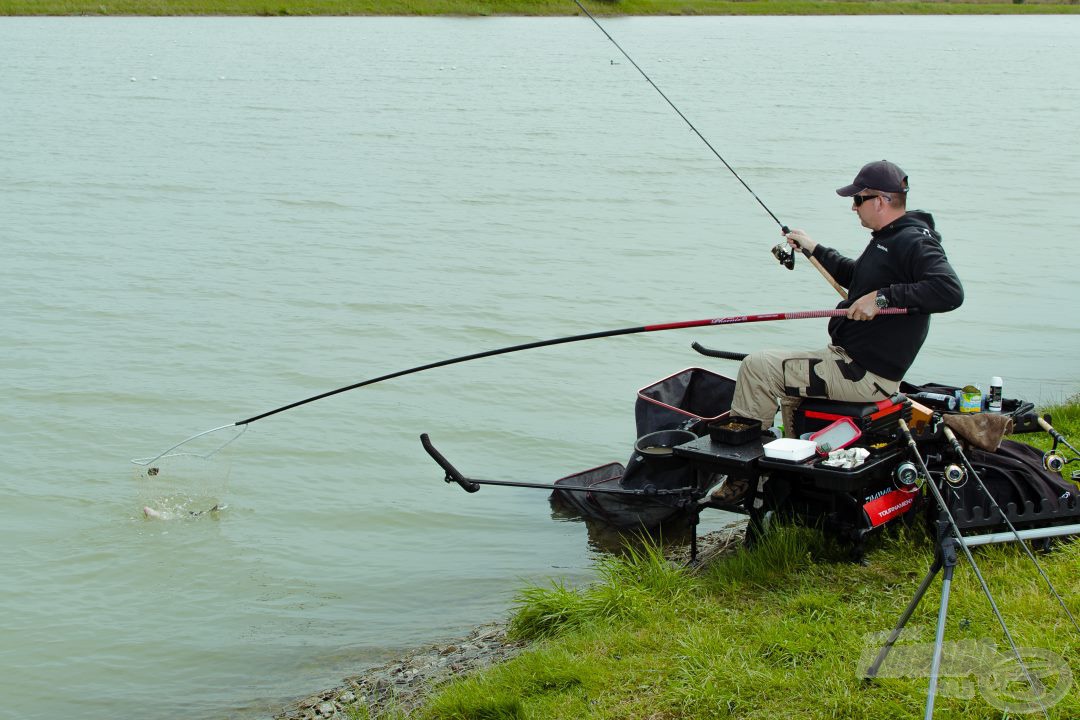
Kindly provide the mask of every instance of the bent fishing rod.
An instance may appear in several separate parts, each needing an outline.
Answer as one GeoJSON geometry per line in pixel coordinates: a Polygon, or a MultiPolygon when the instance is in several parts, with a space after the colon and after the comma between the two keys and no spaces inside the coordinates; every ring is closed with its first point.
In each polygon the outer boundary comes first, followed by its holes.
{"type": "MultiPolygon", "coordinates": [[[[544,347],[602,338],[679,329],[801,319],[828,318],[846,316],[847,309],[827,309],[819,310],[754,314],[638,326],[576,335],[515,345],[442,360],[375,377],[305,398],[239,421],[201,432],[182,441],[151,458],[131,459],[132,463],[143,466],[150,465],[162,458],[173,455],[173,451],[194,440],[228,428],[240,427],[242,433],[251,423],[312,402],[366,386],[408,375],[441,367],[494,356],[544,347]]],[[[905,308],[885,308],[878,311],[877,315],[899,315],[916,314],[917,310],[905,308]]],[[[239,434],[219,447],[200,457],[207,458],[218,452],[237,438],[239,434]]]]}
{"type": "MultiPolygon", "coordinates": [[[[619,44],[603,26],[584,6],[579,0],[573,0],[579,9],[585,14],[653,88],[723,164],[774,221],[786,236],[791,230],[776,216],[732,166],[716,149],[650,77],[619,44]]],[[[837,291],[843,299],[847,299],[847,293],[811,253],[796,242],[795,246],[837,291]]],[[[772,253],[781,265],[790,270],[794,268],[794,254],[783,242],[772,248],[772,253]]]]}

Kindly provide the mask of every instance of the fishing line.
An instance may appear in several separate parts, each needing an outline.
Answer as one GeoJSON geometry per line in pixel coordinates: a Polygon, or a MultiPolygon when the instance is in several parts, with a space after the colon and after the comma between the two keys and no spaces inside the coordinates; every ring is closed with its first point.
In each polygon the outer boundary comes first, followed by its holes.
{"type": "MultiPolygon", "coordinates": [[[[784,224],[777,217],[743,179],[731,165],[702,134],[676,105],[668,97],[583,5],[579,0],[573,0],[581,10],[600,30],[701,140],[723,164],[777,224],[781,229],[785,236],[790,233],[790,229],[784,224]]],[[[800,251],[845,301],[849,298],[847,292],[812,254],[796,242],[795,249],[800,251]]],[[[793,270],[795,254],[786,242],[781,242],[772,248],[771,252],[778,262],[789,270],[793,270]]]]}
{"type": "MultiPolygon", "coordinates": [[[[615,336],[708,326],[803,319],[828,318],[846,316],[847,309],[834,309],[756,314],[648,325],[589,333],[510,346],[443,360],[426,364],[365,380],[299,400],[242,420],[198,433],[174,445],[156,456],[130,460],[135,464],[145,466],[164,458],[187,453],[173,453],[191,441],[226,429],[248,425],[261,419],[328,397],[395,378],[436,368],[483,358],[543,347],[615,336]]],[[[878,311],[878,315],[904,315],[917,313],[907,308],[885,308],[878,311]]],[[[239,433],[216,449],[199,457],[208,458],[239,438],[239,433]]]]}
{"type": "Polygon", "coordinates": [[[579,0],[573,0],[581,10],[600,30],[667,103],[725,166],[786,234],[790,231],[765,204],[735,170],[691,122],[632,58],[582,4],[579,0]]]}

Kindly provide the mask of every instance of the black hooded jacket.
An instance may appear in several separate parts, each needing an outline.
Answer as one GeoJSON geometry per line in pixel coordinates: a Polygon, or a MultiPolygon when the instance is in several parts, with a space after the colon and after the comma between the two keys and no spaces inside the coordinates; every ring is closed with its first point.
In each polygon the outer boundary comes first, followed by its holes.
{"type": "Polygon", "coordinates": [[[933,217],[928,212],[913,210],[872,234],[869,244],[855,261],[819,244],[812,254],[849,293],[849,298],[838,304],[837,308],[846,308],[869,292],[881,291],[888,300],[891,307],[914,309],[919,314],[879,316],[871,321],[853,321],[840,316],[830,320],[829,331],[832,343],[843,348],[858,365],[873,373],[892,380],[900,381],[913,362],[928,334],[929,314],[950,311],[960,306],[964,298],[963,288],[941,245],[941,236],[935,231],[933,217]]]}

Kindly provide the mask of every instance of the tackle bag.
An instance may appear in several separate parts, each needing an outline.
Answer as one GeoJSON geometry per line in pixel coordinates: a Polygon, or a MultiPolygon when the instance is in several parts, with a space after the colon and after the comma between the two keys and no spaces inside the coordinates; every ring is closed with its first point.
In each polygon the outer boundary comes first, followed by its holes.
{"type": "MultiPolygon", "coordinates": [[[[942,413],[953,413],[959,411],[959,399],[960,387],[937,383],[917,385],[902,381],[899,388],[900,392],[923,405],[942,413]]],[[[1001,414],[1011,416],[1013,420],[1013,434],[1029,433],[1043,431],[1038,424],[1038,416],[1034,411],[1034,405],[1021,399],[1003,398],[1001,414]]],[[[987,399],[984,394],[984,404],[987,399]]]]}
{"type": "MultiPolygon", "coordinates": [[[[1004,439],[997,451],[993,453],[977,449],[967,450],[967,457],[987,489],[1012,522],[1029,522],[1043,524],[1048,520],[1080,516],[1079,490],[1076,485],[1043,468],[1041,451],[1026,444],[1004,439]]],[[[948,501],[959,525],[965,527],[1004,524],[978,483],[969,478],[967,483],[958,488],[950,488],[948,501]]]]}

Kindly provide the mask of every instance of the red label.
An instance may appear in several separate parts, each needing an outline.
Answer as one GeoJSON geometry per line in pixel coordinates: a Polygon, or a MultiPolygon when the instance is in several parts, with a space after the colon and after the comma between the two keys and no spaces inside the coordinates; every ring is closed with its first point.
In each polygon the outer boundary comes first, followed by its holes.
{"type": "Polygon", "coordinates": [[[901,490],[894,490],[867,503],[863,507],[872,525],[876,527],[908,511],[912,508],[917,492],[909,492],[901,490]]]}

